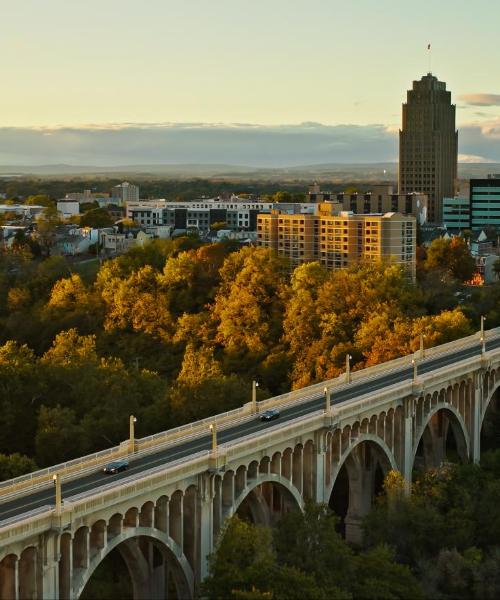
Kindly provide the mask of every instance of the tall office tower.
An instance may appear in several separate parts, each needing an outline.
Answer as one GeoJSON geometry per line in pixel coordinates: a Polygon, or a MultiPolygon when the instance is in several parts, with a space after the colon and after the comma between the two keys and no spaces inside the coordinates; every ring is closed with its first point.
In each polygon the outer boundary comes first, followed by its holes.
{"type": "Polygon", "coordinates": [[[413,83],[413,88],[407,92],[407,102],[402,105],[402,128],[399,135],[399,194],[406,194],[416,192],[427,194],[429,201],[429,222],[439,223],[442,221],[442,198],[454,196],[457,173],[458,135],[455,126],[455,105],[451,104],[451,92],[446,90],[446,83],[439,80],[430,73],[413,83]]]}

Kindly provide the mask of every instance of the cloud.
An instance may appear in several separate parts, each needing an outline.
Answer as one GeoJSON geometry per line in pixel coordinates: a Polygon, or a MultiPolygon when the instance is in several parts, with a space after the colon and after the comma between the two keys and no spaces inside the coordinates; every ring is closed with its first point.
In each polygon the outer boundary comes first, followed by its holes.
{"type": "Polygon", "coordinates": [[[465,94],[458,96],[459,100],[473,106],[500,106],[500,94],[485,94],[478,93],[474,94],[465,94]]]}
{"type": "MultiPolygon", "coordinates": [[[[396,162],[398,157],[398,125],[373,124],[364,126],[348,124],[332,126],[313,122],[305,122],[300,124],[270,126],[236,123],[229,124],[213,123],[123,123],[95,124],[78,127],[0,128],[0,164],[7,166],[52,165],[59,164],[110,167],[133,165],[211,164],[256,167],[281,167],[338,163],[396,162]]],[[[459,150],[464,160],[484,162],[500,162],[500,119],[490,119],[465,124],[459,128],[459,150]]]]}
{"type": "Polygon", "coordinates": [[[23,128],[0,128],[0,164],[11,165],[64,164],[110,166],[152,164],[221,164],[257,167],[279,167],[326,163],[351,163],[395,161],[397,157],[397,138],[383,125],[348,125],[328,126],[312,121],[296,125],[268,126],[245,124],[169,123],[101,124],[82,127],[23,128]]]}
{"type": "Polygon", "coordinates": [[[477,155],[465,154],[458,154],[458,162],[463,163],[495,163],[495,161],[486,158],[482,156],[477,155]]]}

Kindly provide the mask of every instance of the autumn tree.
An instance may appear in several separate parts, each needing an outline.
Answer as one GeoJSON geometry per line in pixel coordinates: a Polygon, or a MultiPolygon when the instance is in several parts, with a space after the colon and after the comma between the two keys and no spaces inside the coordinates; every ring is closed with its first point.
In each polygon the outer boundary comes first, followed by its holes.
{"type": "Polygon", "coordinates": [[[220,271],[221,281],[215,300],[212,313],[217,324],[217,342],[223,346],[227,353],[263,355],[280,339],[282,332],[283,294],[286,278],[285,263],[273,254],[271,250],[263,248],[243,248],[242,250],[227,257],[220,271]]]}
{"type": "Polygon", "coordinates": [[[425,264],[425,268],[430,271],[437,270],[452,277],[460,282],[469,281],[475,271],[475,262],[472,256],[465,240],[460,237],[453,237],[452,239],[438,238],[432,242],[427,251],[427,256],[425,264]]]}

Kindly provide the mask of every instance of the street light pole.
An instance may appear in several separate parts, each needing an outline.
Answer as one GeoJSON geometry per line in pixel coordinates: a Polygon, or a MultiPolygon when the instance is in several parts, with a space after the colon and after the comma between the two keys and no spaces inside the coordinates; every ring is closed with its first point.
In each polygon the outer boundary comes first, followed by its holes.
{"type": "Polygon", "coordinates": [[[347,354],[346,357],[346,379],[347,383],[350,383],[351,381],[350,366],[350,361],[352,358],[353,357],[349,354],[347,354]]]}
{"type": "Polygon", "coordinates": [[[414,359],[412,359],[413,373],[413,382],[415,382],[417,378],[417,361],[414,359]]]}
{"type": "Polygon", "coordinates": [[[61,484],[60,475],[57,473],[53,475],[53,480],[55,487],[55,508],[56,514],[60,514],[62,506],[62,488],[61,484]]]}
{"type": "Polygon", "coordinates": [[[253,379],[252,384],[252,413],[257,413],[257,387],[259,387],[259,383],[253,379]]]}
{"type": "Polygon", "coordinates": [[[480,334],[481,349],[481,353],[484,354],[486,350],[485,337],[484,323],[486,319],[487,318],[482,315],[481,314],[480,334]]]}
{"type": "Polygon", "coordinates": [[[331,393],[329,389],[325,386],[324,389],[326,403],[325,404],[325,412],[328,414],[330,412],[331,406],[331,393]]]}
{"type": "Polygon", "coordinates": [[[210,423],[210,428],[212,435],[212,452],[216,454],[217,448],[217,435],[216,422],[215,422],[211,424],[210,423]]]}
{"type": "Polygon", "coordinates": [[[425,356],[424,339],[424,335],[422,332],[420,335],[420,357],[422,360],[425,356]]]}
{"type": "Polygon", "coordinates": [[[137,422],[137,418],[135,416],[131,415],[130,414],[129,423],[129,452],[132,453],[135,451],[135,423],[137,422]]]}

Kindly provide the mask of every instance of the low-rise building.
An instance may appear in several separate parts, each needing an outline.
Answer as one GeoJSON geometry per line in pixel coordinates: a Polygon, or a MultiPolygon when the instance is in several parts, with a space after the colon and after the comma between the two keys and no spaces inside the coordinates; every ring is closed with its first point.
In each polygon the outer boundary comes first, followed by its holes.
{"type": "Polygon", "coordinates": [[[74,216],[78,216],[80,213],[80,202],[76,200],[63,199],[65,200],[57,200],[57,210],[60,215],[63,219],[68,219],[74,216]]]}
{"type": "Polygon", "coordinates": [[[45,207],[40,205],[9,204],[8,204],[0,204],[0,214],[5,214],[12,213],[24,217],[34,217],[42,213],[45,209],[45,207]]]}

